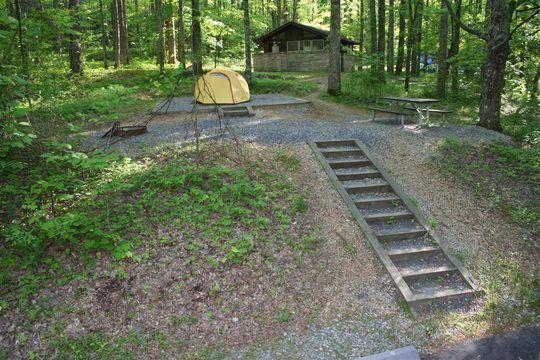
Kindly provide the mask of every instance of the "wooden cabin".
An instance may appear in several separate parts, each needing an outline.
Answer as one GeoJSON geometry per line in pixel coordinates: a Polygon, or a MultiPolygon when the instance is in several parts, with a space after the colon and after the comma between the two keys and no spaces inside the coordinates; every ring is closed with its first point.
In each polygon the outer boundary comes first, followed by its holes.
{"type": "MultiPolygon", "coordinates": [[[[328,67],[328,41],[329,31],[291,21],[286,23],[267,33],[255,39],[261,51],[253,54],[254,71],[327,71],[328,67]]],[[[342,37],[341,42],[342,70],[346,71],[354,69],[356,62],[356,58],[353,53],[353,47],[359,44],[352,40],[342,37]]]]}

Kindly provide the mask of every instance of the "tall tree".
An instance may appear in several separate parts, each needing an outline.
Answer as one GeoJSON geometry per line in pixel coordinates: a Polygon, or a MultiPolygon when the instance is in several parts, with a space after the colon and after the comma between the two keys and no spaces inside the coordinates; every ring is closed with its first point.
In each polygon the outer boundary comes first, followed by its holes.
{"type": "Polygon", "coordinates": [[[377,48],[378,52],[377,57],[377,78],[382,81],[384,78],[385,53],[385,45],[386,47],[385,38],[385,0],[378,0],[378,34],[377,32],[378,38],[378,44],[377,48]]]}
{"type": "Polygon", "coordinates": [[[160,72],[162,75],[164,71],[165,56],[164,53],[164,39],[163,24],[162,5],[161,0],[155,0],[155,5],[156,29],[158,36],[156,48],[157,54],[157,62],[159,66],[160,72]]]}
{"type": "Polygon", "coordinates": [[[202,48],[201,17],[199,0],[192,0],[192,37],[191,35],[192,43],[191,49],[192,57],[192,69],[194,75],[202,75],[203,72],[202,67],[202,48]]]}
{"type": "MultiPolygon", "coordinates": [[[[75,26],[70,33],[69,55],[70,57],[70,69],[72,74],[77,74],[82,75],[83,71],[82,51],[80,39],[80,30],[78,25],[75,26]]],[[[75,24],[79,24],[78,17],[79,0],[70,0],[69,5],[70,11],[74,20],[75,18],[75,24]]]]}
{"type": "Polygon", "coordinates": [[[116,0],[112,0],[110,8],[111,10],[111,34],[113,45],[114,67],[118,69],[121,65],[121,61],[120,38],[120,27],[118,11],[118,5],[116,0]]]}
{"type": "Polygon", "coordinates": [[[175,23],[174,18],[174,14],[175,13],[171,12],[171,18],[165,20],[164,24],[165,30],[165,45],[167,64],[176,64],[177,59],[176,38],[175,23]]]}
{"type": "Polygon", "coordinates": [[[372,76],[376,78],[378,70],[377,68],[378,66],[377,57],[377,27],[376,8],[376,4],[375,0],[369,0],[369,4],[370,38],[370,52],[369,50],[370,58],[370,71],[372,76]]]}
{"type": "Polygon", "coordinates": [[[249,0],[242,0],[243,12],[244,34],[245,65],[245,77],[248,84],[251,85],[251,75],[252,71],[251,54],[251,38],[250,19],[250,15],[249,0]]]}
{"type": "Polygon", "coordinates": [[[411,59],[411,76],[418,76],[420,71],[420,50],[422,31],[424,0],[417,0],[416,3],[413,20],[412,46],[411,59]]]}
{"type": "Polygon", "coordinates": [[[362,57],[365,47],[365,39],[364,32],[365,34],[364,23],[364,11],[365,13],[364,6],[365,0],[359,0],[359,34],[358,38],[359,46],[359,52],[360,56],[359,63],[359,67],[361,70],[363,65],[362,62],[362,57]]]}
{"type": "Polygon", "coordinates": [[[28,50],[26,46],[26,42],[24,40],[23,14],[21,9],[20,0],[15,0],[15,13],[17,18],[18,28],[18,36],[19,48],[21,56],[21,64],[22,70],[24,75],[28,78],[30,77],[29,56],[28,50]]]}
{"type": "MultiPolygon", "coordinates": [[[[456,96],[459,91],[459,84],[458,65],[456,61],[457,56],[459,52],[460,36],[460,27],[458,22],[451,17],[452,23],[452,32],[451,43],[450,48],[448,53],[448,57],[451,62],[449,65],[450,69],[451,81],[451,90],[453,95],[456,96]]],[[[455,14],[456,18],[461,19],[461,8],[462,0],[455,0],[455,14]]]]}
{"type": "Polygon", "coordinates": [[[125,4],[125,0],[117,0],[118,16],[119,27],[120,33],[120,49],[121,59],[122,63],[127,64],[130,62],[129,55],[129,43],[128,30],[126,10],[125,4]]]}
{"type": "Polygon", "coordinates": [[[439,31],[439,39],[437,59],[438,69],[437,76],[436,89],[436,93],[438,97],[445,97],[446,91],[446,84],[448,72],[447,59],[448,37],[448,13],[446,10],[443,0],[441,0],[440,22],[439,31]]]}
{"type": "Polygon", "coordinates": [[[341,89],[341,45],[341,7],[340,0],[331,0],[330,34],[329,35],[330,50],[329,55],[328,78],[328,94],[335,95],[339,93],[341,89]]]}
{"type": "Polygon", "coordinates": [[[398,48],[396,64],[395,73],[396,75],[400,75],[402,73],[404,64],[404,58],[405,56],[404,51],[406,28],[406,16],[405,18],[406,11],[406,7],[405,0],[400,0],[399,11],[399,23],[398,48]]]}
{"type": "Polygon", "coordinates": [[[139,17],[139,0],[134,0],[134,4],[135,26],[135,31],[137,42],[137,44],[141,36],[139,17]]]}
{"type": "Polygon", "coordinates": [[[181,68],[184,69],[186,68],[185,41],[184,12],[183,14],[184,0],[178,0],[178,35],[177,33],[178,45],[177,47],[178,51],[178,59],[180,63],[181,68]]]}
{"type": "Polygon", "coordinates": [[[103,65],[105,69],[108,69],[108,58],[107,49],[108,41],[107,34],[105,28],[104,12],[103,7],[103,0],[99,0],[99,14],[100,20],[101,40],[103,56],[103,65]]]}
{"type": "Polygon", "coordinates": [[[394,26],[395,28],[394,19],[394,15],[395,11],[394,6],[394,0],[389,0],[389,14],[388,25],[387,48],[387,72],[393,75],[394,71],[394,26]]]}
{"type": "Polygon", "coordinates": [[[540,79],[540,64],[538,64],[536,70],[535,74],[531,83],[529,92],[531,100],[537,100],[538,98],[538,90],[540,79]]]}
{"type": "Polygon", "coordinates": [[[419,3],[415,0],[407,0],[407,11],[409,22],[408,20],[407,33],[407,42],[405,60],[405,75],[404,88],[407,93],[410,87],[412,49],[414,41],[414,30],[415,18],[417,14],[416,9],[419,3]]]}
{"type": "Polygon", "coordinates": [[[498,131],[502,130],[500,119],[501,99],[505,81],[504,77],[506,68],[506,63],[511,52],[510,41],[515,32],[522,26],[531,20],[540,13],[540,7],[528,6],[527,1],[507,0],[491,0],[489,12],[489,24],[488,31],[484,32],[473,28],[466,24],[456,17],[449,0],[443,0],[454,20],[457,21],[462,29],[478,37],[486,42],[487,50],[485,62],[482,71],[483,82],[480,102],[479,117],[478,125],[493,130],[498,131]],[[522,14],[517,23],[512,29],[512,21],[518,7],[525,3],[524,7],[518,10],[522,14]]]}
{"type": "Polygon", "coordinates": [[[297,22],[298,22],[298,0],[292,0],[292,21],[297,22]]]}

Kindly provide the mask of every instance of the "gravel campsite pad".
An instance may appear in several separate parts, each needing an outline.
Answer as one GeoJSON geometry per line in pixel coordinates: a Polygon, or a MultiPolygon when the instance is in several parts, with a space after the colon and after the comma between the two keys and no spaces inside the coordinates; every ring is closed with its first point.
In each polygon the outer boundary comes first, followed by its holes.
{"type": "MultiPolygon", "coordinates": [[[[226,349],[220,354],[229,358],[289,359],[293,358],[328,359],[358,357],[412,344],[425,353],[440,347],[442,343],[470,336],[470,332],[442,314],[413,318],[404,305],[389,276],[306,144],[307,140],[355,138],[363,142],[429,218],[438,219],[437,232],[457,250],[477,253],[487,257],[495,251],[510,251],[526,264],[534,264],[537,253],[522,247],[523,242],[508,243],[507,239],[524,239],[527,234],[500,215],[489,202],[476,198],[430,166],[436,145],[446,137],[455,137],[475,143],[481,141],[509,141],[505,136],[476,127],[452,125],[424,127],[409,125],[403,130],[396,122],[373,122],[366,114],[337,105],[316,103],[310,107],[294,107],[277,110],[257,110],[254,117],[232,118],[221,122],[214,116],[206,114],[193,115],[179,114],[160,115],[150,124],[148,133],[119,141],[115,139],[99,139],[97,132],[89,143],[93,146],[113,148],[132,156],[143,154],[149,149],[183,145],[192,138],[196,128],[207,139],[218,136],[226,129],[228,137],[257,148],[269,157],[275,156],[276,148],[299,157],[301,167],[295,180],[307,196],[311,223],[319,227],[324,242],[316,255],[307,259],[300,274],[292,268],[285,275],[285,285],[275,294],[271,278],[264,277],[252,300],[248,300],[257,280],[249,274],[238,273],[254,282],[239,291],[237,300],[238,312],[193,326],[195,333],[186,334],[192,344],[226,349]],[[282,318],[277,322],[267,322],[273,315],[282,318]],[[287,317],[278,315],[286,309],[287,317]],[[279,300],[284,308],[276,307],[279,300]]],[[[143,279],[150,274],[150,280],[160,281],[159,267],[165,269],[173,260],[167,255],[156,269],[142,269],[138,272],[143,279]]],[[[163,319],[149,317],[140,321],[153,321],[156,327],[163,319]]],[[[473,332],[477,335],[489,329],[478,326],[473,332]]],[[[162,317],[171,314],[172,309],[158,312],[162,317]]],[[[477,308],[464,315],[474,317],[477,308]]],[[[121,301],[119,297],[109,299],[110,303],[121,301]]],[[[70,321],[78,321],[75,315],[70,321]]]]}

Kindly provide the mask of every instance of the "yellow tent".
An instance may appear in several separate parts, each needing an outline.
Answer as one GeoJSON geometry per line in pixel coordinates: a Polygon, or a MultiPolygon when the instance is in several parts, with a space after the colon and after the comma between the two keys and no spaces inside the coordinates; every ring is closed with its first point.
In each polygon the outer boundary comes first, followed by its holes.
{"type": "Polygon", "coordinates": [[[199,78],[195,84],[194,95],[197,102],[204,104],[235,104],[248,101],[250,100],[250,93],[248,85],[246,81],[241,75],[234,71],[227,68],[216,68],[199,78]]]}

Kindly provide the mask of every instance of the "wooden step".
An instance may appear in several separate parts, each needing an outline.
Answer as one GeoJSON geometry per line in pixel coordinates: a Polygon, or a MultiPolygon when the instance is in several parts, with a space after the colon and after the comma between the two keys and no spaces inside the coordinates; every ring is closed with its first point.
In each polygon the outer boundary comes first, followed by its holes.
{"type": "Polygon", "coordinates": [[[237,117],[254,116],[255,114],[252,110],[252,108],[247,106],[227,106],[225,107],[219,108],[218,110],[221,116],[226,117],[237,117]]]}
{"type": "Polygon", "coordinates": [[[418,246],[413,246],[405,248],[386,250],[389,256],[394,259],[403,259],[417,256],[418,255],[423,255],[427,253],[442,251],[440,247],[432,245],[422,245],[418,246]]]}
{"type": "Polygon", "coordinates": [[[358,157],[360,158],[352,159],[328,159],[328,162],[330,166],[334,169],[347,168],[360,167],[364,166],[371,165],[371,161],[365,157],[358,157]]]}
{"type": "Polygon", "coordinates": [[[387,183],[368,183],[366,184],[365,184],[344,185],[345,190],[350,194],[370,192],[388,192],[392,190],[391,186],[387,183]]]}
{"type": "Polygon", "coordinates": [[[436,276],[450,272],[458,271],[454,266],[447,265],[436,267],[428,267],[420,269],[414,270],[408,270],[404,269],[400,270],[401,275],[405,278],[413,278],[424,277],[428,276],[431,277],[436,276]]]}
{"type": "Polygon", "coordinates": [[[358,180],[368,178],[374,178],[381,177],[381,175],[379,171],[375,170],[368,170],[364,171],[360,171],[344,173],[336,173],[337,178],[342,181],[353,180],[358,180]]]}
{"type": "Polygon", "coordinates": [[[360,156],[364,155],[362,151],[357,148],[355,149],[321,149],[322,154],[327,158],[344,158],[356,156],[360,156]]]}
{"type": "Polygon", "coordinates": [[[353,200],[356,205],[362,207],[372,205],[382,205],[395,203],[400,201],[400,198],[396,195],[391,195],[393,196],[383,197],[370,197],[358,199],[353,200]]]}
{"type": "Polygon", "coordinates": [[[417,229],[406,230],[400,231],[387,231],[374,234],[379,240],[384,241],[396,240],[409,239],[417,237],[426,234],[427,230],[419,228],[417,229]]]}
{"type": "Polygon", "coordinates": [[[224,110],[223,112],[223,116],[226,117],[235,117],[248,116],[250,115],[249,111],[245,110],[224,110]]]}
{"type": "Polygon", "coordinates": [[[397,211],[393,212],[379,213],[369,214],[363,215],[365,220],[368,222],[372,221],[376,221],[387,220],[394,218],[395,220],[399,219],[403,219],[412,218],[415,216],[409,211],[397,211]]]}
{"type": "Polygon", "coordinates": [[[351,146],[358,147],[356,144],[355,140],[328,140],[326,141],[318,141],[315,143],[319,149],[323,149],[327,147],[346,146],[351,146]]]}
{"type": "Polygon", "coordinates": [[[413,307],[424,304],[425,303],[429,303],[435,300],[448,300],[452,298],[466,296],[471,296],[476,292],[473,290],[468,288],[464,289],[462,288],[460,289],[455,289],[443,290],[435,292],[431,294],[414,294],[412,298],[409,302],[413,307]]]}

